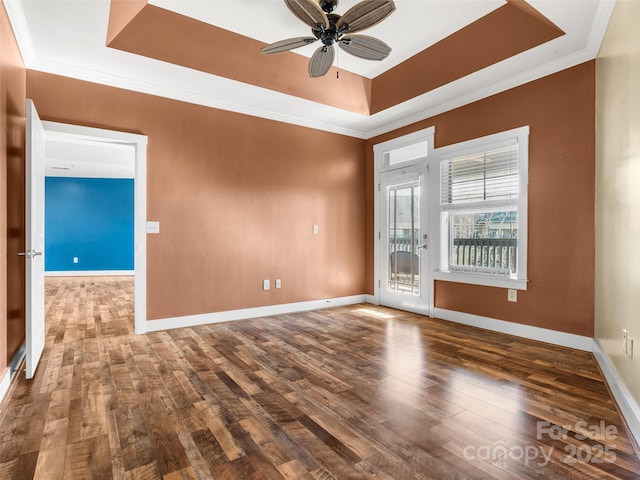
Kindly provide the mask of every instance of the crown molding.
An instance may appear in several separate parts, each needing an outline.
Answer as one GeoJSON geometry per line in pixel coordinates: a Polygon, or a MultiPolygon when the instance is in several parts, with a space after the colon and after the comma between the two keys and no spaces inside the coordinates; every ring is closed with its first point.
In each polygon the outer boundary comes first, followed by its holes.
{"type": "MultiPolygon", "coordinates": [[[[162,97],[189,103],[276,121],[363,139],[367,132],[332,123],[316,121],[307,117],[297,116],[226,100],[220,97],[216,97],[176,87],[148,81],[142,81],[129,77],[62,63],[36,59],[32,64],[30,70],[73,78],[103,85],[162,97]]],[[[247,88],[246,84],[225,78],[209,75],[226,84],[229,89],[240,88],[247,88]]],[[[284,98],[289,98],[289,96],[268,90],[262,89],[266,95],[280,96],[284,98]]],[[[343,114],[344,112],[333,107],[322,106],[343,114]]],[[[304,103],[316,104],[307,100],[298,100],[304,103]]],[[[303,106],[299,111],[305,111],[303,106]]]]}
{"type": "MultiPolygon", "coordinates": [[[[509,77],[485,87],[473,90],[468,90],[465,95],[457,96],[454,91],[448,95],[444,94],[445,90],[453,89],[454,84],[449,84],[410,100],[406,104],[414,104],[412,109],[417,111],[391,121],[382,126],[375,128],[366,131],[366,139],[372,138],[452,110],[472,103],[530,82],[575,66],[595,58],[594,53],[589,49],[584,49],[571,54],[509,77]],[[441,94],[442,98],[446,96],[447,100],[437,103],[430,102],[430,97],[441,94]]],[[[463,82],[473,83],[473,78],[483,71],[479,71],[466,77],[458,82],[463,82]]],[[[405,104],[401,104],[390,109],[400,108],[405,104]]]]}
{"type": "MultiPolygon", "coordinates": [[[[414,112],[399,117],[382,125],[366,131],[366,139],[376,137],[460,107],[558,72],[597,58],[599,51],[616,4],[616,0],[604,0],[599,2],[589,34],[586,48],[574,52],[518,74],[510,76],[499,82],[494,83],[487,87],[474,90],[468,90],[467,94],[460,96],[449,94],[450,99],[439,103],[430,102],[430,97],[441,91],[451,88],[453,84],[446,85],[431,92],[428,92],[405,103],[415,103],[414,112]]],[[[482,70],[457,81],[458,82],[468,81],[482,72],[482,70]]],[[[388,110],[402,108],[402,105],[397,105],[388,110]]],[[[486,69],[495,68],[491,66],[486,69]]]]}
{"type": "Polygon", "coordinates": [[[595,59],[598,55],[599,51],[603,41],[616,4],[616,0],[607,0],[599,2],[590,31],[587,44],[587,48],[592,54],[595,59]]]}
{"type": "Polygon", "coordinates": [[[21,2],[17,0],[2,0],[13,30],[25,67],[29,68],[35,58],[35,52],[28,26],[24,13],[21,2]]]}

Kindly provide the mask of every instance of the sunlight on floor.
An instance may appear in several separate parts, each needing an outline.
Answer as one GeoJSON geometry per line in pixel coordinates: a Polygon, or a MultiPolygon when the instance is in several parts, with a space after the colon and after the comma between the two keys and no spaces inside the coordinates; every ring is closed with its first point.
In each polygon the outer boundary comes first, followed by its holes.
{"type": "Polygon", "coordinates": [[[384,361],[387,375],[384,379],[384,385],[392,398],[416,407],[420,403],[425,381],[424,372],[424,348],[421,331],[416,324],[400,322],[395,320],[388,320],[386,327],[384,361]]]}
{"type": "Polygon", "coordinates": [[[395,318],[394,317],[394,315],[374,309],[366,308],[357,308],[356,311],[363,314],[385,319],[395,318]]]}

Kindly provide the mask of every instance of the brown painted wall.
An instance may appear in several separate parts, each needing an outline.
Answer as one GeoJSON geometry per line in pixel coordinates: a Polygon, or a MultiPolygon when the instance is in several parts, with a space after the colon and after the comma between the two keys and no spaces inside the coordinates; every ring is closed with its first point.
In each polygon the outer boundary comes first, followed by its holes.
{"type": "Polygon", "coordinates": [[[553,24],[527,3],[519,0],[510,0],[509,2],[411,57],[372,80],[371,113],[374,114],[468,75],[563,35],[563,31],[553,24]]]}
{"type": "Polygon", "coordinates": [[[160,235],[148,235],[147,302],[149,319],[155,319],[359,294],[365,291],[364,270],[365,169],[364,141],[334,134],[37,72],[27,71],[27,90],[43,119],[141,133],[148,136],[148,219],[160,221],[160,235]],[[261,290],[261,279],[282,278],[282,289],[261,290]],[[312,224],[319,224],[319,236],[312,235],[312,224]]]}
{"type": "Polygon", "coordinates": [[[373,144],[432,125],[436,126],[436,146],[442,146],[524,125],[530,125],[529,248],[529,289],[520,293],[518,303],[507,303],[504,289],[440,282],[436,286],[436,306],[510,321],[584,335],[593,336],[594,220],[594,120],[595,69],[592,61],[365,142],[366,156],[360,140],[37,72],[27,72],[28,95],[35,100],[42,118],[148,134],[148,219],[161,221],[161,235],[148,237],[148,314],[153,319],[373,292],[373,144]],[[259,281],[278,277],[283,279],[283,290],[261,291],[259,281]],[[320,224],[320,236],[310,234],[313,223],[320,224]]]}
{"type": "Polygon", "coordinates": [[[24,298],[24,259],[16,254],[24,250],[24,130],[26,74],[20,53],[3,4],[0,8],[0,208],[0,380],[4,377],[8,363],[25,339],[24,298]]]}
{"type": "Polygon", "coordinates": [[[595,191],[595,64],[591,61],[558,73],[367,141],[367,216],[366,273],[368,292],[372,294],[374,281],[373,262],[373,145],[430,126],[435,126],[435,144],[439,147],[526,125],[531,127],[529,150],[529,209],[528,290],[519,292],[518,303],[508,303],[505,289],[485,287],[438,281],[435,288],[435,306],[442,308],[587,336],[594,335],[594,263],[595,241],[594,219],[595,191]]]}

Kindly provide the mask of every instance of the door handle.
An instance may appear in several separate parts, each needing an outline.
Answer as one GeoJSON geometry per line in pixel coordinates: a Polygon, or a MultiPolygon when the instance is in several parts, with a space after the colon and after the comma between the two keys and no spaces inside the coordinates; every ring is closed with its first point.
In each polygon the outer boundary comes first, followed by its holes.
{"type": "Polygon", "coordinates": [[[19,251],[18,256],[24,256],[28,258],[32,258],[41,255],[43,255],[43,252],[39,252],[35,250],[29,250],[26,252],[20,252],[19,251]]]}
{"type": "Polygon", "coordinates": [[[427,250],[428,248],[428,246],[425,242],[425,244],[418,246],[417,249],[423,249],[427,250]]]}

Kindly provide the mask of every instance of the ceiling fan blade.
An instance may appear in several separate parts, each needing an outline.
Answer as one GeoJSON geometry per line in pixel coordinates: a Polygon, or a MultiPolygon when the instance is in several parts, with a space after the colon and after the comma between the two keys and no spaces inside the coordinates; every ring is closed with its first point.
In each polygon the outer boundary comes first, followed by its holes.
{"type": "Polygon", "coordinates": [[[364,59],[381,61],[391,53],[391,48],[385,43],[380,40],[373,37],[362,35],[356,35],[349,37],[344,37],[340,40],[339,45],[343,50],[353,55],[364,59]]]}
{"type": "Polygon", "coordinates": [[[339,20],[335,26],[340,30],[344,29],[345,32],[355,32],[363,30],[372,26],[382,21],[395,10],[395,3],[391,0],[363,0],[348,10],[339,20]]]}
{"type": "Polygon", "coordinates": [[[304,23],[313,28],[317,28],[322,25],[325,29],[329,28],[329,21],[325,13],[323,12],[318,3],[311,0],[284,0],[286,5],[293,14],[304,23]]]}
{"type": "Polygon", "coordinates": [[[272,54],[279,53],[287,51],[307,45],[316,41],[318,39],[314,37],[296,37],[279,41],[266,46],[261,49],[262,54],[272,54]]]}
{"type": "Polygon", "coordinates": [[[309,65],[309,73],[310,77],[319,77],[325,75],[333,63],[335,52],[333,46],[324,46],[324,45],[318,48],[311,58],[309,65]]]}

